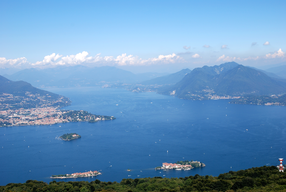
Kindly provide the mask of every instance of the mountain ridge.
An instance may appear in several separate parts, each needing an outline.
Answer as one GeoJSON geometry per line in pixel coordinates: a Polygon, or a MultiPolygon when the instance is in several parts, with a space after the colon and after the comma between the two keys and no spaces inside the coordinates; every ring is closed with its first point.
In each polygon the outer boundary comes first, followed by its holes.
{"type": "Polygon", "coordinates": [[[158,89],[158,93],[177,96],[177,97],[187,99],[213,99],[219,97],[237,97],[249,94],[260,95],[281,94],[286,93],[286,82],[274,79],[268,76],[262,72],[255,69],[238,64],[234,62],[226,63],[217,66],[213,66],[211,67],[205,66],[201,68],[197,68],[193,70],[188,74],[180,81],[174,85],[158,89]]]}
{"type": "Polygon", "coordinates": [[[146,85],[155,85],[153,84],[159,85],[170,84],[174,84],[181,80],[184,76],[191,72],[191,70],[187,68],[179,71],[178,72],[163,76],[152,79],[145,81],[141,82],[141,84],[146,85]]]}
{"type": "Polygon", "coordinates": [[[69,66],[71,67],[60,66],[43,70],[44,69],[38,69],[32,68],[19,71],[11,75],[6,75],[6,77],[10,79],[15,81],[22,80],[30,83],[34,86],[39,87],[62,87],[85,86],[94,86],[103,85],[106,83],[136,83],[151,79],[156,77],[163,76],[159,73],[149,73],[135,74],[129,71],[110,66],[94,67],[93,68],[84,66],[76,65],[78,66],[69,66]]]}
{"type": "Polygon", "coordinates": [[[0,106],[0,110],[5,109],[9,106],[13,107],[14,109],[19,108],[29,108],[41,106],[46,106],[61,107],[66,106],[70,104],[70,100],[67,98],[63,96],[47,91],[39,89],[34,87],[29,83],[22,81],[12,81],[0,75],[0,97],[2,102],[0,106]]]}

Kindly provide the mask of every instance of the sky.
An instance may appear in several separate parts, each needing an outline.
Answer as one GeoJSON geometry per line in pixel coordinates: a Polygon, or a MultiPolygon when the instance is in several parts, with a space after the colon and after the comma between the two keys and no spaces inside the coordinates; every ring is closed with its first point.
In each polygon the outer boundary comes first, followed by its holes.
{"type": "Polygon", "coordinates": [[[51,0],[42,1],[22,0],[0,0],[0,68],[43,68],[61,66],[83,65],[92,67],[101,66],[114,66],[134,72],[171,72],[186,68],[192,69],[196,67],[217,65],[227,62],[234,61],[240,64],[260,68],[264,66],[273,66],[280,63],[286,62],[286,25],[285,21],[286,15],[286,0],[256,1],[233,0],[229,1],[217,0],[186,1],[182,0],[171,1],[167,0],[162,1],[158,0],[131,1],[87,0],[80,1],[68,0],[55,1],[51,0]]]}

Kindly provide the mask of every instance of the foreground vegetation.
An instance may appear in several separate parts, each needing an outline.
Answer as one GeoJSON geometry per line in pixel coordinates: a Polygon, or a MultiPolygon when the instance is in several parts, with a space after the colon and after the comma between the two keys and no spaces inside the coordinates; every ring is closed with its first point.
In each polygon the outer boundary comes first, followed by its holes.
{"type": "Polygon", "coordinates": [[[0,186],[0,191],[36,191],[60,191],[58,192],[67,191],[111,191],[139,191],[181,191],[286,191],[286,173],[280,173],[276,167],[272,166],[265,166],[263,167],[253,168],[245,170],[241,170],[236,172],[231,171],[227,173],[222,174],[217,177],[209,176],[202,176],[196,175],[183,178],[163,178],[159,177],[151,178],[123,179],[120,183],[114,182],[102,182],[98,180],[90,182],[85,181],[73,182],[74,181],[66,182],[59,182],[53,181],[48,184],[40,181],[29,180],[25,183],[21,184],[10,183],[5,186],[0,186]]]}

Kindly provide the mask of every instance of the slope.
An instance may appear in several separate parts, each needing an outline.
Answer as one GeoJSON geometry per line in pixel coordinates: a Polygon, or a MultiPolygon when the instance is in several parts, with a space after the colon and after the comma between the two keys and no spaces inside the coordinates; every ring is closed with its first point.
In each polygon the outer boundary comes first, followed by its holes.
{"type": "Polygon", "coordinates": [[[167,85],[174,84],[180,81],[186,75],[192,71],[189,69],[182,69],[181,71],[168,75],[160,77],[155,78],[150,80],[144,81],[140,84],[147,85],[167,85]]]}

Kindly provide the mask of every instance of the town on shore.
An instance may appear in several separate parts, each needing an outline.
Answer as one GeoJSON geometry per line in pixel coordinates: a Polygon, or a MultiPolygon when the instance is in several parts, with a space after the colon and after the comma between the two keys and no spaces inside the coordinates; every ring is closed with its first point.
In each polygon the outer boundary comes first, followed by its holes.
{"type": "Polygon", "coordinates": [[[101,173],[97,171],[93,171],[89,170],[91,171],[80,173],[65,174],[63,175],[53,175],[49,178],[56,179],[64,179],[71,178],[86,177],[91,177],[96,176],[101,174],[101,173]]]}
{"type": "Polygon", "coordinates": [[[39,125],[50,125],[60,123],[77,122],[86,121],[91,123],[99,121],[109,120],[113,120],[116,118],[112,116],[107,116],[95,115],[82,110],[77,111],[69,110],[61,110],[57,108],[53,107],[45,107],[43,108],[35,108],[23,109],[23,108],[12,110],[11,109],[7,110],[0,111],[0,127],[13,126],[39,125]]]}
{"type": "Polygon", "coordinates": [[[0,127],[20,126],[35,125],[50,125],[60,123],[76,122],[85,121],[92,123],[94,122],[108,120],[114,120],[116,117],[110,116],[95,115],[82,110],[60,110],[60,108],[70,105],[71,101],[67,98],[62,96],[56,96],[53,94],[49,94],[41,95],[36,93],[34,94],[30,92],[26,91],[25,94],[20,95],[16,95],[5,93],[0,94],[0,127]]]}

